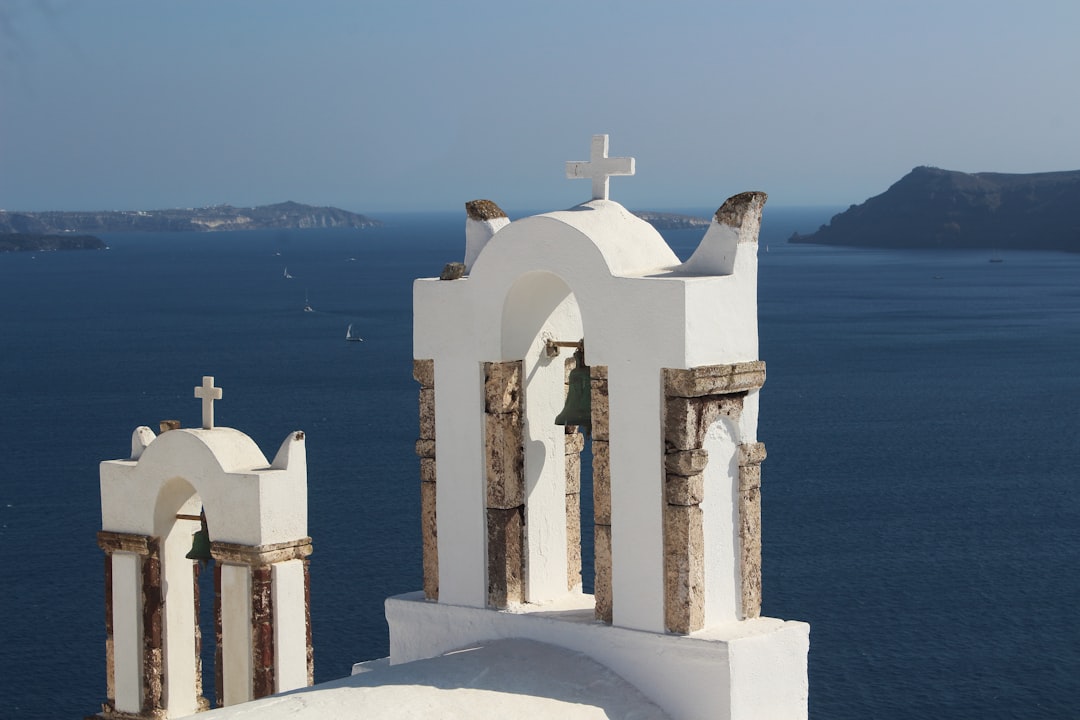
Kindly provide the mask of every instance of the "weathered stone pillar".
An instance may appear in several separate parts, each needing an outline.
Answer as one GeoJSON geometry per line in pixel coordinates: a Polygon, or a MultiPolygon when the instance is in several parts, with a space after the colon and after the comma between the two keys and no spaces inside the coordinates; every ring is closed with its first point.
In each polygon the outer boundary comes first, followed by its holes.
{"type": "Polygon", "coordinates": [[[313,552],[310,537],[296,541],[253,547],[215,541],[211,543],[211,553],[219,566],[219,599],[215,621],[218,631],[219,704],[232,705],[272,694],[310,685],[313,677],[310,619],[309,573],[307,557],[313,552]]]}
{"type": "Polygon", "coordinates": [[[439,591],[438,566],[438,541],[436,515],[436,479],[434,361],[430,359],[414,360],[413,378],[421,385],[419,393],[419,438],[416,444],[416,452],[420,459],[422,555],[423,588],[426,599],[437,600],[439,591]]]}
{"type": "Polygon", "coordinates": [[[511,603],[525,602],[525,590],[524,441],[523,415],[521,406],[522,394],[522,361],[484,362],[485,382],[485,445],[487,533],[487,605],[497,608],[505,608],[511,603]]]}
{"type": "Polygon", "coordinates": [[[592,430],[594,525],[594,584],[595,618],[610,624],[613,616],[611,529],[611,481],[610,466],[608,380],[607,366],[593,365],[590,369],[592,430]]]}
{"type": "MultiPolygon", "coordinates": [[[[704,447],[706,434],[715,421],[723,416],[738,420],[746,393],[761,387],[765,378],[764,362],[754,362],[698,367],[686,370],[664,369],[663,376],[665,397],[664,440],[665,450],[664,487],[665,493],[664,532],[665,623],[669,632],[685,634],[701,629],[706,622],[705,520],[702,507],[705,497],[704,473],[710,457],[704,447]]],[[[739,507],[738,548],[729,548],[737,557],[743,618],[756,617],[760,608],[760,509],[759,500],[760,470],[743,472],[743,458],[758,455],[740,450],[738,488],[740,500],[739,507]],[[746,483],[746,502],[742,502],[744,475],[746,483]]]]}
{"type": "Polygon", "coordinates": [[[101,716],[107,718],[164,718],[163,691],[162,593],[160,569],[160,548],[158,537],[102,531],[97,534],[98,545],[106,552],[106,638],[107,700],[103,703],[101,716]]]}
{"type": "Polygon", "coordinates": [[[741,551],[741,586],[743,614],[745,618],[755,618],[760,616],[762,597],[761,534],[761,463],[766,457],[764,443],[748,443],[740,445],[739,462],[739,528],[741,551]]]}
{"type": "Polygon", "coordinates": [[[565,472],[566,480],[565,501],[567,552],[567,589],[572,590],[582,584],[581,521],[581,453],[584,447],[584,437],[575,426],[567,426],[565,437],[565,472]]]}

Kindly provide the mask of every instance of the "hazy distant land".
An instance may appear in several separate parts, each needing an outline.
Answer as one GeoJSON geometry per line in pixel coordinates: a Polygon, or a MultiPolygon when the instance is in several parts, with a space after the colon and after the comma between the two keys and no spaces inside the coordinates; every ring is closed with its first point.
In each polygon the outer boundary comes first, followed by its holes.
{"type": "Polygon", "coordinates": [[[55,235],[31,233],[0,233],[0,252],[41,251],[107,249],[106,244],[99,238],[87,235],[55,235]]]}
{"type": "Polygon", "coordinates": [[[963,248],[1060,250],[1080,252],[1080,170],[1031,174],[979,173],[971,174],[930,167],[917,167],[883,193],[838,214],[814,233],[793,235],[789,242],[872,247],[907,248],[963,248]]]}
{"type": "Polygon", "coordinates": [[[89,212],[67,211],[27,212],[0,211],[0,233],[20,233],[44,235],[64,233],[111,232],[133,231],[146,232],[175,231],[229,231],[255,229],[364,228],[381,225],[378,221],[363,215],[331,207],[318,207],[291,202],[247,208],[220,205],[202,208],[143,211],[105,211],[89,212]]]}
{"type": "Polygon", "coordinates": [[[634,211],[633,214],[649,223],[659,230],[687,229],[700,227],[705,228],[709,226],[712,220],[705,218],[674,213],[647,211],[634,211]]]}

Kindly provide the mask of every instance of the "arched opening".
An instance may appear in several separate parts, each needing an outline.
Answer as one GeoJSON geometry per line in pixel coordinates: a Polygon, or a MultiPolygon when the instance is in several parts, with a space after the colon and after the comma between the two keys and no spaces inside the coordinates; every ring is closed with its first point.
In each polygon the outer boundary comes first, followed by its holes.
{"type": "Polygon", "coordinates": [[[584,339],[587,362],[588,346],[581,312],[575,295],[565,281],[551,272],[536,271],[520,276],[507,294],[502,313],[502,357],[521,359],[523,477],[524,495],[523,599],[528,602],[545,602],[561,596],[579,586],[592,588],[592,507],[582,507],[581,480],[590,481],[592,472],[582,473],[582,439],[568,432],[554,420],[564,407],[571,349],[552,346],[551,342],[575,343],[584,339]]]}
{"type": "Polygon", "coordinates": [[[214,655],[216,651],[214,608],[216,597],[213,572],[186,556],[192,549],[193,536],[201,527],[202,500],[193,486],[183,478],[175,477],[162,484],[155,508],[155,533],[160,539],[160,596],[162,608],[160,623],[162,658],[161,664],[163,705],[172,717],[190,714],[208,709],[207,688],[213,688],[214,655]]]}

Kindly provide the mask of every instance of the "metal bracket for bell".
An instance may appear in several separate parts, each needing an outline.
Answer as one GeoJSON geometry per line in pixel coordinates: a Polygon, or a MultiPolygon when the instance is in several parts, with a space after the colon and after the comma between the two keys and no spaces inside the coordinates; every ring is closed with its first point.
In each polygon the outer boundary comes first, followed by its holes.
{"type": "Polygon", "coordinates": [[[578,349],[574,355],[576,366],[570,371],[568,383],[568,392],[563,410],[556,417],[555,424],[564,426],[573,425],[581,427],[586,435],[591,434],[591,375],[589,367],[585,363],[582,350],[578,349]]]}
{"type": "Polygon", "coordinates": [[[198,560],[203,567],[212,559],[211,550],[211,545],[204,511],[200,516],[201,524],[201,528],[194,533],[192,547],[185,557],[194,560],[198,560]]]}

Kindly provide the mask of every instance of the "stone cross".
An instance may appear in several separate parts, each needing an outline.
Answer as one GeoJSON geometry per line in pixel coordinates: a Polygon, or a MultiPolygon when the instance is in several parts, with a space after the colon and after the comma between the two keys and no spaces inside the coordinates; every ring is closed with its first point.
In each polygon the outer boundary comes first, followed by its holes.
{"type": "Polygon", "coordinates": [[[202,379],[202,385],[194,387],[194,398],[202,398],[202,425],[203,429],[214,429],[214,412],[213,405],[214,401],[222,398],[222,389],[213,386],[214,380],[214,376],[204,376],[202,379]]]}
{"type": "Polygon", "coordinates": [[[609,176],[626,176],[635,174],[635,158],[608,158],[608,146],[609,136],[605,134],[592,136],[590,161],[567,161],[566,166],[566,174],[568,179],[587,178],[592,179],[592,199],[609,199],[609,176]]]}

